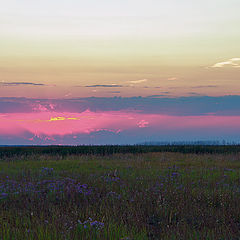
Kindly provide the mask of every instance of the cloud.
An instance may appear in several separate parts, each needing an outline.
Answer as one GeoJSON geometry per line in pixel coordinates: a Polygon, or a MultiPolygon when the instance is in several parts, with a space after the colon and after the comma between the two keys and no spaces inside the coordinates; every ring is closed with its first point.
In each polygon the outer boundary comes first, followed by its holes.
{"type": "MultiPolygon", "coordinates": [[[[170,94],[171,92],[168,91],[161,91],[157,93],[161,93],[161,95],[152,95],[150,96],[151,97],[151,96],[163,96],[164,95],[170,94]]],[[[157,88],[156,86],[155,88],[157,88]]],[[[149,96],[148,97],[149,97],[149,96]]]]}
{"type": "Polygon", "coordinates": [[[149,81],[147,80],[149,79],[143,79],[139,80],[129,81],[131,84],[139,84],[145,82],[149,81]]]}
{"type": "Polygon", "coordinates": [[[102,87],[107,87],[105,88],[114,87],[123,87],[123,85],[113,84],[109,84],[105,85],[90,85],[84,86],[89,88],[102,87]]]}
{"type": "Polygon", "coordinates": [[[79,118],[71,117],[72,118],[58,117],[51,117],[50,120],[46,120],[50,122],[53,121],[58,121],[71,120],[79,120],[79,118]]]}
{"type": "Polygon", "coordinates": [[[215,88],[219,86],[216,85],[198,85],[200,86],[196,86],[190,87],[194,89],[199,88],[215,88]]]}
{"type": "Polygon", "coordinates": [[[193,95],[197,96],[201,96],[202,95],[196,92],[189,92],[187,93],[193,95]]]}
{"type": "Polygon", "coordinates": [[[68,93],[64,95],[64,97],[68,97],[72,95],[72,93],[68,93]]]}
{"type": "Polygon", "coordinates": [[[172,80],[177,80],[179,78],[175,77],[170,77],[166,80],[174,81],[172,80]]]}
{"type": "MultiPolygon", "coordinates": [[[[88,110],[94,112],[125,111],[139,112],[149,114],[158,114],[180,116],[192,116],[207,115],[213,112],[217,115],[229,115],[240,116],[240,111],[239,107],[240,101],[240,96],[231,96],[211,97],[199,95],[196,95],[195,91],[189,91],[190,96],[186,97],[169,97],[170,95],[165,96],[160,92],[156,95],[145,97],[120,97],[122,96],[107,97],[71,98],[55,99],[38,99],[16,98],[0,98],[0,115],[3,115],[7,113],[39,113],[44,114],[48,112],[50,116],[48,119],[61,116],[70,118],[75,117],[73,113],[81,113],[88,110]],[[62,115],[62,113],[69,113],[69,115],[62,115]],[[52,116],[52,112],[58,113],[52,116]]],[[[60,123],[65,121],[56,121],[60,123]]]]}
{"type": "Polygon", "coordinates": [[[168,91],[162,91],[164,92],[159,92],[165,94],[170,94],[170,92],[168,91]]]}
{"type": "Polygon", "coordinates": [[[25,85],[40,86],[45,86],[45,84],[39,83],[25,82],[4,82],[4,81],[0,83],[1,85],[6,86],[14,86],[25,85]]]}
{"type": "Polygon", "coordinates": [[[226,61],[217,63],[210,67],[215,68],[220,68],[227,67],[240,68],[240,58],[233,58],[231,59],[230,59],[226,61]]]}
{"type": "Polygon", "coordinates": [[[145,120],[142,120],[138,122],[137,125],[139,128],[146,128],[149,124],[149,122],[145,120]]]}
{"type": "Polygon", "coordinates": [[[154,98],[163,97],[167,95],[165,94],[161,94],[163,95],[152,95],[146,97],[148,98],[154,98]]]}

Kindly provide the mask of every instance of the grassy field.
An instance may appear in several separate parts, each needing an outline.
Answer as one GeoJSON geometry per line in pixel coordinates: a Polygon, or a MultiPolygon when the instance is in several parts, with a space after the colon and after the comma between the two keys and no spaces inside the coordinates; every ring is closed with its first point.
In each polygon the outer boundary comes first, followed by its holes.
{"type": "Polygon", "coordinates": [[[240,154],[236,153],[220,154],[208,154],[152,152],[153,153],[120,153],[109,155],[87,155],[19,154],[4,155],[0,159],[0,240],[47,239],[80,239],[87,240],[98,239],[102,240],[153,239],[214,239],[240,239],[240,154]]]}

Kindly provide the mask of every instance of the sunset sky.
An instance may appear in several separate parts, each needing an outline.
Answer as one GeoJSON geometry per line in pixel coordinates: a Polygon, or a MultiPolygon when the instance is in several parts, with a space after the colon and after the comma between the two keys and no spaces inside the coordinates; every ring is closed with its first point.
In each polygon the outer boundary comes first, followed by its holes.
{"type": "Polygon", "coordinates": [[[163,1],[159,0],[124,0],[120,1],[106,0],[99,1],[95,0],[82,1],[78,0],[44,0],[40,1],[28,0],[0,0],[1,5],[0,12],[0,144],[85,144],[134,143],[146,141],[217,139],[240,140],[239,132],[240,128],[240,85],[240,32],[239,28],[240,16],[239,12],[240,0],[204,0],[200,1],[176,0],[163,1]]]}

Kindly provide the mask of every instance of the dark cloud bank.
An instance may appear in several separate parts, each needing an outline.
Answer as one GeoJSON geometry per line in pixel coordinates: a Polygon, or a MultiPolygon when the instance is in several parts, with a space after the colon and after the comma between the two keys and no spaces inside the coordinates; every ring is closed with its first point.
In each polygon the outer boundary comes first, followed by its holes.
{"type": "Polygon", "coordinates": [[[45,84],[39,83],[25,82],[1,82],[0,85],[5,86],[19,86],[23,85],[27,86],[25,85],[34,86],[45,86],[45,84]]]}
{"type": "Polygon", "coordinates": [[[0,113],[9,113],[20,112],[24,113],[36,111],[41,111],[42,107],[49,111],[66,112],[74,112],[78,113],[87,110],[95,112],[102,111],[135,111],[148,114],[163,114],[179,116],[186,116],[209,115],[209,114],[216,115],[240,115],[240,96],[223,96],[219,97],[199,96],[172,98],[167,98],[155,96],[150,96],[148,97],[135,97],[125,98],[121,97],[103,98],[92,97],[88,98],[60,99],[40,99],[18,98],[0,98],[0,113]]]}
{"type": "Polygon", "coordinates": [[[111,88],[115,88],[118,87],[116,88],[123,87],[123,85],[111,84],[109,85],[89,85],[84,87],[92,88],[90,87],[94,88],[99,87],[111,88]]]}

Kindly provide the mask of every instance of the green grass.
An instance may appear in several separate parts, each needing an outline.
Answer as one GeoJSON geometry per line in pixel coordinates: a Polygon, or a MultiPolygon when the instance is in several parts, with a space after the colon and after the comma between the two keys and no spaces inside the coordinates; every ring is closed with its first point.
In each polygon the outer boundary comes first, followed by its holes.
{"type": "Polygon", "coordinates": [[[137,239],[195,239],[240,239],[240,155],[236,153],[222,154],[197,154],[169,153],[163,152],[161,153],[116,154],[103,156],[91,155],[66,155],[68,156],[42,154],[2,157],[0,164],[0,240],[45,239],[87,239],[137,239]],[[98,229],[89,224],[94,221],[104,223],[104,227],[98,229]],[[78,192],[77,187],[85,183],[88,187],[82,187],[83,192],[78,192]],[[85,225],[79,223],[86,221],[89,217],[93,219],[85,225]],[[43,171],[42,167],[49,168],[43,171]]]}

